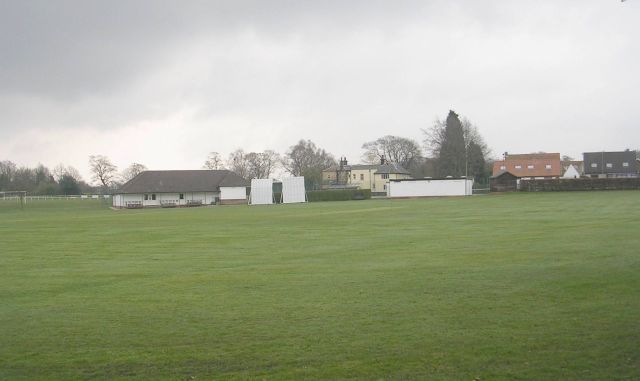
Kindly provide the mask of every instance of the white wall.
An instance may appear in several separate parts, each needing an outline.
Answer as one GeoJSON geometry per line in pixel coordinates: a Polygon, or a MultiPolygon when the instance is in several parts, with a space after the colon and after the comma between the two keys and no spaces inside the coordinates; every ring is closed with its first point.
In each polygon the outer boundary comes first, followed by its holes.
{"type": "Polygon", "coordinates": [[[426,179],[422,180],[402,181],[390,181],[388,189],[388,197],[417,197],[440,196],[463,196],[472,194],[472,190],[473,180],[469,179],[445,179],[435,180],[426,179]]]}
{"type": "Polygon", "coordinates": [[[126,207],[127,202],[143,202],[143,195],[141,194],[117,194],[112,197],[112,205],[115,207],[126,207]]]}
{"type": "Polygon", "coordinates": [[[160,203],[160,204],[165,203],[173,203],[180,204],[180,201],[185,201],[183,200],[179,200],[179,194],[177,193],[159,193],[155,195],[157,199],[160,203]]]}
{"type": "Polygon", "coordinates": [[[246,200],[246,187],[220,187],[220,200],[246,200]]]}
{"type": "Polygon", "coordinates": [[[186,200],[202,201],[203,205],[207,205],[211,204],[215,202],[215,198],[220,196],[220,193],[216,192],[184,192],[185,199],[182,204],[186,204],[186,200]]]}
{"type": "Polygon", "coordinates": [[[148,196],[148,200],[144,200],[144,194],[122,194],[114,195],[112,203],[114,207],[126,207],[127,202],[135,201],[142,202],[143,206],[160,206],[162,202],[174,202],[180,205],[186,205],[189,200],[201,201],[203,205],[208,205],[215,202],[216,198],[220,196],[220,192],[183,192],[184,197],[181,201],[179,193],[155,193],[156,197],[156,200],[152,200],[152,193],[146,193],[148,196]]]}

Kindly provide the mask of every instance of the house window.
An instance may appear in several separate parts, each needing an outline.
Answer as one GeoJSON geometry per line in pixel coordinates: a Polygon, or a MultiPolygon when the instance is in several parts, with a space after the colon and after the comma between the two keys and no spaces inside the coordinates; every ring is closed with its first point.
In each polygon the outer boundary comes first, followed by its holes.
{"type": "Polygon", "coordinates": [[[534,169],[534,165],[528,165],[527,168],[530,169],[534,169]]]}
{"type": "Polygon", "coordinates": [[[612,168],[612,163],[607,163],[606,166],[608,168],[612,168]]]}
{"type": "Polygon", "coordinates": [[[156,200],[156,194],[152,194],[152,200],[156,200]]]}
{"type": "Polygon", "coordinates": [[[545,169],[549,170],[552,169],[552,165],[548,164],[546,164],[545,167],[545,169]]]}
{"type": "Polygon", "coordinates": [[[144,195],[144,200],[148,200],[149,199],[149,195],[147,194],[144,195]]]}
{"type": "Polygon", "coordinates": [[[383,179],[387,179],[389,178],[389,174],[381,174],[381,178],[383,179]]]}
{"type": "Polygon", "coordinates": [[[502,165],[501,167],[500,165],[500,170],[506,170],[506,166],[502,165]]]}
{"type": "Polygon", "coordinates": [[[387,190],[387,186],[386,183],[384,186],[384,190],[387,190]]]}
{"type": "Polygon", "coordinates": [[[353,179],[356,179],[356,174],[353,174],[353,179]]]}
{"type": "Polygon", "coordinates": [[[360,180],[362,180],[363,182],[364,178],[364,174],[360,174],[360,180]]]}
{"type": "Polygon", "coordinates": [[[597,166],[597,163],[592,163],[591,166],[593,168],[597,168],[598,164],[597,166]]]}
{"type": "Polygon", "coordinates": [[[623,162],[622,165],[624,167],[629,167],[629,163],[627,162],[623,162]]]}
{"type": "Polygon", "coordinates": [[[522,166],[521,165],[517,165],[516,164],[515,169],[522,169],[522,166]]]}
{"type": "Polygon", "coordinates": [[[182,200],[184,199],[184,194],[182,193],[180,194],[179,195],[179,199],[182,200]]]}

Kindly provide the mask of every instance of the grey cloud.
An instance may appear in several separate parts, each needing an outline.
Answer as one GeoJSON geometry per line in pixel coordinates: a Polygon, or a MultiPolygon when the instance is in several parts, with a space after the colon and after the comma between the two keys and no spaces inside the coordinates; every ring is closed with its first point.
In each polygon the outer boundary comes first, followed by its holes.
{"type": "Polygon", "coordinates": [[[380,2],[359,2],[247,1],[243,2],[175,1],[134,1],[7,1],[0,3],[0,50],[7,53],[0,56],[0,91],[7,93],[35,94],[57,98],[78,98],[86,95],[114,91],[124,87],[139,74],[161,63],[184,42],[205,35],[224,36],[233,34],[240,30],[253,30],[257,32],[282,36],[297,30],[316,30],[320,33],[331,34],[338,28],[350,27],[355,19],[381,25],[391,22],[399,11],[406,12],[415,7],[409,3],[397,3],[392,7],[382,7],[380,2]]]}
{"type": "MultiPolygon", "coordinates": [[[[155,153],[152,143],[140,142],[150,159],[134,158],[147,164],[173,148],[175,156],[194,157],[214,149],[225,153],[241,145],[251,149],[274,148],[283,151],[299,138],[309,138],[336,154],[359,158],[361,143],[389,133],[421,139],[420,130],[453,108],[477,123],[495,152],[557,150],[573,154],[604,142],[604,138],[590,139],[582,131],[596,131],[603,126],[637,141],[640,137],[633,124],[640,116],[634,104],[640,77],[635,73],[640,57],[636,46],[638,2],[566,1],[517,2],[505,1],[230,1],[226,2],[196,1],[0,1],[0,151],[23,155],[14,143],[17,130],[49,131],[53,130],[112,131],[119,136],[134,135],[141,125],[158,134],[182,134],[180,145],[162,142],[165,152],[155,153]],[[215,137],[214,144],[201,137],[215,137]]],[[[124,158],[129,156],[118,147],[89,142],[100,152],[124,158]]],[[[611,138],[607,145],[621,145],[620,139],[611,138]]],[[[51,145],[64,145],[68,143],[54,140],[51,145]]]]}

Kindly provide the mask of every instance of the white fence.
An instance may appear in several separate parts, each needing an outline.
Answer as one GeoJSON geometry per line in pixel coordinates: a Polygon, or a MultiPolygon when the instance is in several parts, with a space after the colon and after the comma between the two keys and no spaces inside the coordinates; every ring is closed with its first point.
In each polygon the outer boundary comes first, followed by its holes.
{"type": "MultiPolygon", "coordinates": [[[[106,199],[111,198],[111,195],[39,195],[35,196],[25,196],[24,199],[25,201],[46,200],[65,200],[80,199],[84,200],[95,199],[106,199]]],[[[0,195],[0,201],[8,201],[12,200],[16,201],[20,199],[20,196],[13,195],[7,196],[0,195]]]]}

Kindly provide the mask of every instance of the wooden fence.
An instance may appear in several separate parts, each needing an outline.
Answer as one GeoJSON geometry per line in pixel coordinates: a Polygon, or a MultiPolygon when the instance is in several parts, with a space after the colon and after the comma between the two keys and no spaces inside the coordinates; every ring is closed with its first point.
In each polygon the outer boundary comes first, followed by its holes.
{"type": "Polygon", "coordinates": [[[550,179],[528,180],[520,180],[519,190],[526,192],[570,191],[612,190],[640,190],[640,178],[580,178],[576,179],[550,179]]]}

